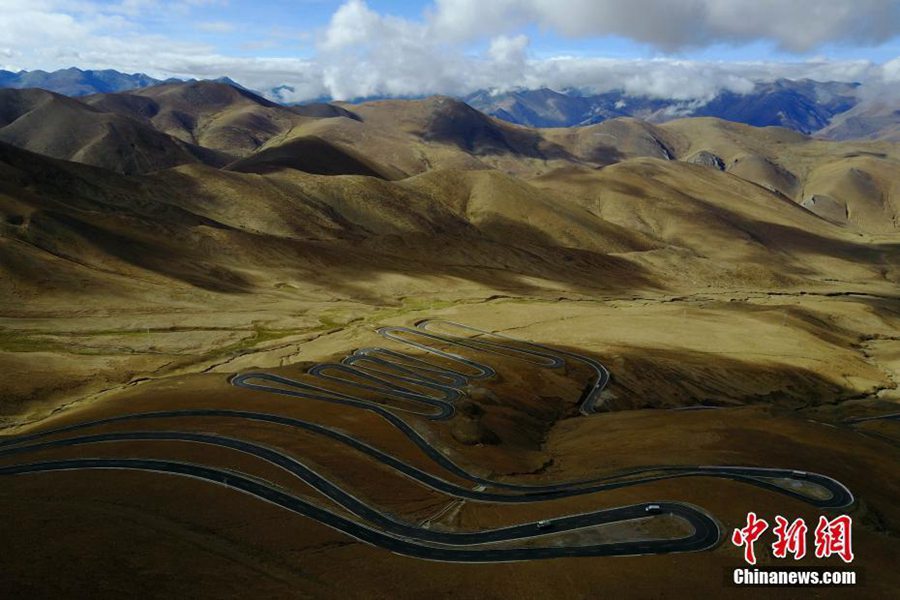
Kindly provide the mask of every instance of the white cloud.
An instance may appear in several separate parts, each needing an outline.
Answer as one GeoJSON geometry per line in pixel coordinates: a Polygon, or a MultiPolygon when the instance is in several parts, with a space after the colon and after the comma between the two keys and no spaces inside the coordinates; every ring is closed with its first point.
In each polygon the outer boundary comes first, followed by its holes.
{"type": "MultiPolygon", "coordinates": [[[[744,0],[728,0],[729,8],[709,0],[692,0],[693,9],[683,14],[670,8],[678,3],[634,0],[630,3],[572,0],[566,3],[569,10],[542,0],[516,1],[440,0],[422,22],[378,14],[362,0],[348,0],[334,15],[323,35],[317,62],[323,69],[325,87],[338,99],[382,95],[463,94],[480,89],[506,90],[523,87],[579,88],[600,92],[623,88],[628,94],[681,99],[707,99],[724,89],[740,93],[751,91],[755,81],[769,81],[780,77],[851,81],[877,76],[879,67],[867,61],[837,61],[819,60],[784,63],[749,62],[737,63],[702,62],[672,59],[630,60],[562,56],[540,59],[528,56],[528,36],[495,33],[530,18],[527,11],[546,13],[547,19],[572,20],[565,30],[573,33],[591,31],[592,18],[600,15],[619,23],[635,10],[647,21],[664,22],[677,31],[682,21],[715,8],[718,12],[709,19],[727,20],[725,13],[739,11],[744,0]],[[462,40],[494,32],[484,55],[467,54],[462,40]]],[[[777,7],[762,1],[761,10],[775,11],[777,7]]]]}
{"type": "MultiPolygon", "coordinates": [[[[111,3],[85,0],[0,0],[0,68],[110,68],[162,77],[216,78],[226,75],[253,89],[266,90],[285,85],[295,90],[281,92],[284,100],[301,100],[323,96],[341,99],[371,96],[463,95],[480,89],[505,90],[517,88],[578,88],[599,92],[622,89],[630,94],[682,99],[707,99],[723,88],[740,93],[751,90],[755,82],[783,77],[847,81],[900,81],[900,58],[879,66],[868,61],[724,62],[679,60],[671,58],[633,60],[575,56],[534,57],[529,50],[529,38],[520,33],[522,24],[531,23],[572,36],[614,34],[629,36],[661,47],[768,39],[787,48],[807,48],[823,41],[869,43],[897,32],[896,14],[900,3],[855,0],[853,11],[837,0],[819,0],[818,4],[793,0],[633,0],[438,0],[419,20],[380,14],[361,0],[348,0],[336,10],[327,26],[317,33],[316,54],[309,58],[249,58],[225,56],[209,45],[146,33],[144,18],[180,18],[181,12],[221,0],[123,0],[111,3]]],[[[196,25],[209,31],[226,32],[233,24],[212,20],[196,25]]],[[[299,32],[288,34],[299,43],[299,32]]],[[[244,51],[257,46],[244,44],[244,51]]]]}
{"type": "Polygon", "coordinates": [[[889,83],[900,82],[900,57],[898,57],[884,64],[882,68],[882,74],[884,81],[889,83]]]}
{"type": "Polygon", "coordinates": [[[337,51],[351,47],[361,47],[368,44],[380,34],[387,33],[390,21],[401,27],[407,22],[400,19],[391,20],[387,18],[383,18],[377,13],[369,8],[363,0],[348,0],[333,14],[320,47],[326,51],[337,51]]]}
{"type": "Polygon", "coordinates": [[[708,45],[712,43],[744,43],[766,39],[789,51],[809,51],[827,43],[878,44],[900,33],[900,4],[893,0],[715,0],[489,0],[435,0],[435,7],[430,13],[430,22],[437,33],[458,40],[510,32],[529,22],[571,37],[616,35],[647,43],[663,50],[671,50],[708,45]]]}
{"type": "Polygon", "coordinates": [[[508,64],[520,64],[525,61],[530,40],[526,35],[522,34],[513,37],[502,35],[492,39],[487,54],[493,61],[508,64]]]}
{"type": "Polygon", "coordinates": [[[349,0],[336,11],[322,37],[317,60],[322,69],[325,85],[336,99],[380,95],[416,95],[428,90],[446,94],[463,83],[460,78],[466,71],[468,61],[457,47],[447,45],[432,37],[430,29],[426,24],[391,16],[383,16],[372,10],[361,0],[349,0]]]}

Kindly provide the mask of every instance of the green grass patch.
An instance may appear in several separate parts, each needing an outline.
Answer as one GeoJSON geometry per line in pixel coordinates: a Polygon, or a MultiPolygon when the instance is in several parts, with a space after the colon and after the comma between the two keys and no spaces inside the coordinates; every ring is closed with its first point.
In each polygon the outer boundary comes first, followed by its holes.
{"type": "Polygon", "coordinates": [[[371,323],[404,315],[410,313],[431,310],[439,310],[457,305],[460,302],[428,299],[407,298],[401,298],[401,305],[396,307],[385,307],[376,309],[374,312],[363,319],[367,323],[371,323]]]}
{"type": "Polygon", "coordinates": [[[297,329],[270,329],[254,323],[252,334],[244,337],[220,349],[210,353],[211,356],[227,355],[234,353],[240,353],[265,343],[300,333],[297,329]]]}
{"type": "Polygon", "coordinates": [[[6,330],[0,330],[0,351],[13,352],[67,352],[66,345],[54,340],[44,337],[6,330]]]}
{"type": "Polygon", "coordinates": [[[47,352],[86,355],[97,355],[118,354],[103,350],[86,347],[74,344],[68,344],[58,339],[53,339],[47,335],[37,335],[7,330],[0,330],[0,351],[21,353],[36,352],[47,352]]]}

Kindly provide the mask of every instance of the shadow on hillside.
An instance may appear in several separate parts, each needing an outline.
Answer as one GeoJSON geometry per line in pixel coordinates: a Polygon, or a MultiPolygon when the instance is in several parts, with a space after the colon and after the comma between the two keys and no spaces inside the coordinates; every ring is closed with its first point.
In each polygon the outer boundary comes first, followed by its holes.
{"type": "MultiPolygon", "coordinates": [[[[621,257],[587,250],[566,247],[538,227],[497,218],[480,232],[462,220],[438,220],[431,223],[432,232],[418,231],[403,235],[378,235],[357,226],[335,231],[333,239],[297,239],[238,229],[190,213],[151,197],[168,189],[151,186],[142,189],[140,195],[104,214],[58,215],[58,219],[105,253],[133,265],[213,292],[240,293],[275,290],[282,283],[299,282],[364,301],[382,303],[394,299],[379,291],[378,286],[386,275],[399,275],[426,282],[436,288],[447,285],[447,277],[467,281],[504,293],[519,294],[557,289],[582,293],[619,292],[662,287],[645,267],[621,257]]],[[[189,177],[180,177],[178,193],[195,199],[200,204],[212,194],[189,177]]],[[[595,228],[598,239],[607,234],[599,227],[595,228]]]]}
{"type": "Polygon", "coordinates": [[[900,242],[878,243],[859,243],[834,237],[825,237],[799,227],[791,227],[774,223],[759,221],[745,221],[745,227],[751,231],[764,232],[767,240],[777,249],[796,254],[818,254],[845,260],[875,264],[900,265],[900,242]]]}
{"type": "MultiPolygon", "coordinates": [[[[102,222],[90,222],[62,214],[55,213],[47,216],[47,220],[54,221],[89,244],[110,256],[137,267],[169,277],[208,291],[222,293],[244,293],[252,291],[252,283],[235,270],[222,265],[213,264],[192,255],[190,249],[192,242],[188,232],[174,228],[165,223],[136,222],[133,218],[118,222],[108,217],[102,222]]],[[[57,244],[60,239],[48,239],[44,246],[57,244]]]]}
{"type": "Polygon", "coordinates": [[[495,155],[511,153],[530,158],[545,159],[563,159],[575,162],[578,160],[560,145],[546,140],[536,130],[514,127],[507,124],[501,124],[463,103],[456,101],[450,101],[434,111],[420,135],[425,141],[434,141],[455,145],[464,151],[477,155],[495,155]]]}
{"type": "MultiPolygon", "coordinates": [[[[205,290],[224,293],[245,293],[294,287],[291,282],[318,287],[369,302],[393,301],[397,286],[379,287],[385,275],[400,275],[423,282],[423,287],[441,289],[452,277],[507,294],[544,293],[619,294],[641,290],[666,289],[667,284],[645,266],[616,254],[629,251],[628,239],[610,240],[615,252],[570,247],[537,225],[495,217],[478,230],[449,212],[438,210],[424,212],[414,232],[381,236],[359,226],[340,224],[320,240],[284,237],[227,226],[179,207],[177,198],[166,199],[166,194],[192,198],[194,204],[215,203],[215,187],[205,187],[192,177],[176,176],[172,179],[131,178],[45,160],[41,167],[22,165],[33,178],[28,188],[41,199],[33,203],[57,224],[45,232],[42,247],[51,247],[56,236],[64,240],[66,230],[77,234],[80,244],[90,244],[105,254],[135,266],[205,290]]],[[[815,274],[814,267],[804,265],[805,255],[815,254],[890,268],[900,262],[900,244],[886,243],[872,245],[816,234],[802,228],[750,220],[719,206],[718,215],[757,241],[765,252],[747,259],[800,277],[815,274]]],[[[598,241],[613,235],[599,219],[593,227],[598,241]]],[[[247,198],[246,212],[254,211],[253,198],[247,198]]],[[[644,191],[636,188],[625,190],[636,195],[644,191]]],[[[101,268],[115,270],[113,261],[101,268]]],[[[326,203],[320,203],[323,211],[332,210],[326,203]]]]}
{"type": "MultiPolygon", "coordinates": [[[[615,397],[610,406],[613,410],[652,408],[676,408],[688,406],[738,406],[750,404],[769,404],[793,410],[809,406],[834,403],[860,393],[820,374],[802,366],[778,362],[778,357],[770,355],[761,356],[749,347],[746,356],[696,350],[635,347],[616,347],[609,352],[615,360],[599,358],[610,369],[613,378],[609,390],[615,397]]],[[[700,336],[705,325],[699,320],[696,334],[700,336]]]]}
{"type": "MultiPolygon", "coordinates": [[[[299,240],[234,229],[202,219],[160,220],[119,207],[105,213],[64,213],[57,210],[37,214],[30,225],[31,244],[90,265],[97,253],[82,250],[91,247],[115,259],[204,290],[221,293],[246,293],[274,289],[279,282],[296,281],[320,287],[364,301],[379,302],[389,300],[377,290],[377,282],[387,275],[400,275],[425,281],[431,278],[457,278],[510,294],[529,293],[556,287],[579,292],[618,292],[659,287],[644,267],[620,257],[560,246],[540,230],[520,223],[507,223],[502,227],[503,235],[471,230],[447,231],[434,235],[419,232],[415,234],[340,238],[332,240],[299,240]]],[[[100,267],[115,270],[114,262],[100,267]]]]}

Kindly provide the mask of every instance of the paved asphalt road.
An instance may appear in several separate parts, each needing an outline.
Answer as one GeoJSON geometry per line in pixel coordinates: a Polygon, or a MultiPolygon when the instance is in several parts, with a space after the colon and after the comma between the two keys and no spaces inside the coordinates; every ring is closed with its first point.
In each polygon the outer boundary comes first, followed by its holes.
{"type": "Polygon", "coordinates": [[[325,384],[330,381],[395,400],[402,406],[387,406],[326,387],[266,373],[245,373],[232,378],[234,386],[314,401],[324,401],[373,412],[395,427],[441,468],[476,485],[475,489],[463,487],[413,466],[343,432],[322,425],[280,415],[220,409],[200,409],[128,414],[0,441],[0,459],[58,447],[133,441],[175,441],[212,445],[240,451],[281,467],[366,522],[358,522],[328,511],[262,481],[240,474],[195,464],[143,459],[71,459],[0,467],[0,476],[65,470],[122,469],[149,471],[197,478],[227,486],[317,520],[354,537],[400,553],[427,559],[475,562],[522,560],[566,556],[588,556],[695,551],[710,548],[718,542],[721,531],[713,518],[701,509],[684,503],[658,501],[553,519],[549,527],[532,523],[476,532],[442,532],[399,521],[362,501],[296,458],[267,446],[214,434],[170,431],[116,432],[42,441],[38,440],[101,425],[139,420],[159,420],[204,417],[261,421],[309,431],[346,445],[428,487],[455,497],[484,502],[505,503],[531,502],[591,493],[667,479],[690,477],[720,477],[748,483],[824,508],[840,508],[853,503],[853,496],[842,484],[824,475],[789,470],[723,466],[650,466],[606,477],[553,484],[527,486],[489,480],[467,472],[433,446],[395,412],[406,412],[432,420],[450,419],[454,413],[453,403],[470,380],[495,376],[492,367],[441,348],[456,345],[475,352],[502,355],[524,361],[534,368],[561,368],[567,359],[579,361],[594,370],[597,378],[587,387],[580,404],[582,414],[594,413],[610,374],[600,363],[588,358],[446,321],[422,321],[415,328],[388,327],[378,330],[384,337],[438,357],[440,364],[384,348],[360,349],[339,364],[321,364],[312,368],[309,373],[325,384]],[[672,514],[687,520],[693,528],[693,534],[684,538],[569,547],[483,548],[482,544],[521,541],[602,524],[653,516],[645,510],[650,503],[661,507],[652,514],[672,514]],[[829,490],[830,498],[812,497],[774,484],[770,479],[803,480],[829,490]],[[470,337],[434,333],[435,327],[462,329],[470,337]],[[411,409],[411,405],[425,405],[425,411],[411,409]]]}
{"type": "MultiPolygon", "coordinates": [[[[423,544],[406,537],[392,535],[382,530],[370,527],[329,511],[267,484],[240,474],[199,465],[150,459],[92,459],[88,458],[40,462],[0,468],[0,475],[17,475],[56,471],[110,469],[146,471],[185,476],[212,482],[243,492],[317,521],[362,541],[385,548],[397,553],[425,559],[461,562],[503,562],[561,557],[627,555],[695,551],[711,548],[719,541],[719,528],[710,517],[696,518],[697,512],[688,512],[691,507],[677,503],[658,503],[664,512],[683,517],[694,525],[694,531],[690,536],[676,539],[622,542],[589,546],[564,546],[462,549],[438,544],[423,544]]],[[[645,504],[641,504],[570,516],[556,520],[568,530],[646,517],[645,504]]],[[[504,530],[494,530],[471,535],[484,535],[482,543],[541,536],[558,530],[538,530],[534,523],[504,530]],[[530,528],[532,535],[516,538],[516,529],[530,528]],[[513,537],[505,537],[511,529],[513,537]]]]}
{"type": "MultiPolygon", "coordinates": [[[[538,529],[536,522],[497,529],[474,532],[452,532],[436,531],[400,521],[368,505],[300,461],[275,449],[237,439],[207,434],[179,432],[117,432],[50,441],[29,446],[6,448],[0,453],[0,457],[21,454],[54,448],[96,443],[130,441],[172,441],[202,443],[229,448],[249,454],[276,465],[289,472],[344,508],[386,533],[396,536],[447,545],[468,545],[525,539],[551,531],[538,529]]],[[[627,514],[628,519],[648,516],[643,503],[634,510],[626,511],[608,510],[590,514],[562,517],[553,520],[552,534],[596,524],[590,519],[602,517],[604,523],[621,520],[620,515],[627,514]]],[[[678,508],[672,513],[686,518],[696,530],[708,532],[712,519],[702,512],[688,505],[677,503],[653,503],[660,505],[662,514],[662,505],[678,508]]],[[[483,501],[505,501],[511,496],[481,492],[479,499],[483,501]]],[[[524,500],[533,501],[540,498],[530,497],[524,500]]],[[[590,493],[586,490],[575,493],[590,493]]]]}
{"type": "Polygon", "coordinates": [[[850,424],[860,423],[865,422],[879,420],[900,420],[900,413],[893,413],[891,414],[880,415],[847,419],[843,422],[850,424]]]}
{"type": "MultiPolygon", "coordinates": [[[[199,418],[231,418],[272,423],[324,436],[348,446],[429,487],[460,498],[489,502],[530,502],[592,493],[667,479],[700,476],[726,478],[750,484],[793,497],[822,508],[836,509],[853,504],[853,495],[839,482],[821,474],[784,469],[731,466],[651,466],[620,472],[611,476],[544,485],[522,485],[490,480],[473,474],[456,464],[401,420],[401,431],[438,465],[452,474],[486,488],[492,488],[515,493],[492,493],[460,486],[407,463],[343,432],[323,425],[281,415],[222,409],[195,409],[191,410],[165,411],[122,415],[0,441],[0,457],[53,447],[103,441],[126,440],[133,435],[144,436],[193,435],[195,440],[238,449],[233,443],[241,441],[246,449],[255,444],[209,434],[194,434],[175,432],[149,432],[104,434],[59,440],[22,447],[21,444],[97,426],[130,421],[199,418]],[[810,497],[759,478],[777,478],[806,481],[817,484],[831,493],[829,498],[810,497]]],[[[380,412],[380,407],[367,407],[380,412]]]]}

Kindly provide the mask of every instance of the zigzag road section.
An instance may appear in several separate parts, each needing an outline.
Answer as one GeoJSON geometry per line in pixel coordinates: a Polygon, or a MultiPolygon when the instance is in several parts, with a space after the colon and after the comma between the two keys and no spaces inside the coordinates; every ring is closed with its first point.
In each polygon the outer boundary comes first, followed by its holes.
{"type": "Polygon", "coordinates": [[[723,536],[716,518],[700,507],[681,502],[658,500],[479,531],[442,531],[407,522],[365,502],[297,457],[255,442],[215,434],[173,431],[130,431],[58,437],[113,423],[203,418],[230,419],[268,423],[313,434],[340,443],[426,487],[455,498],[498,504],[527,503],[590,494],[664,480],[697,477],[725,478],[786,495],[822,509],[839,509],[855,502],[852,493],[838,481],[821,474],[786,469],[711,465],[682,466],[654,465],[602,477],[541,485],[524,485],[488,479],[469,472],[426,439],[407,419],[448,420],[455,414],[455,405],[473,380],[489,380],[498,374],[491,365],[462,354],[495,355],[521,362],[524,368],[558,369],[570,362],[580,363],[594,375],[579,400],[579,414],[589,418],[602,408],[602,393],[610,380],[610,372],[595,359],[452,322],[425,320],[412,327],[383,327],[378,331],[384,339],[411,348],[415,355],[384,347],[358,349],[339,363],[316,364],[303,381],[260,371],[235,375],[230,382],[240,388],[318,402],[326,402],[375,414],[408,439],[442,471],[475,484],[471,489],[412,465],[345,432],[321,424],[284,415],[245,410],[193,409],[126,414],[0,440],[0,458],[18,457],[45,450],[127,442],[177,442],[225,448],[251,456],[282,469],[347,512],[341,515],[250,474],[188,462],[142,458],[73,458],[0,466],[1,476],[20,476],[64,471],[127,470],[198,479],[249,496],[319,522],[356,539],[396,553],[431,560],[462,562],[504,562],[566,557],[632,555],[703,551],[715,547],[723,536]],[[591,544],[559,542],[566,533],[613,524],[627,524],[666,515],[689,524],[690,534],[668,539],[638,539],[591,544]],[[445,333],[455,328],[461,335],[445,333]],[[345,390],[359,390],[360,396],[345,390]]]}

